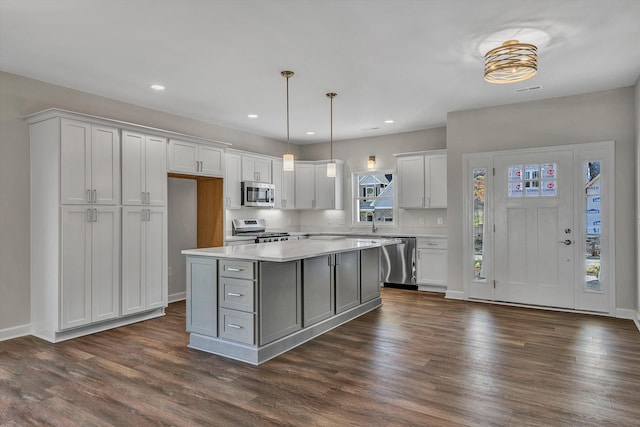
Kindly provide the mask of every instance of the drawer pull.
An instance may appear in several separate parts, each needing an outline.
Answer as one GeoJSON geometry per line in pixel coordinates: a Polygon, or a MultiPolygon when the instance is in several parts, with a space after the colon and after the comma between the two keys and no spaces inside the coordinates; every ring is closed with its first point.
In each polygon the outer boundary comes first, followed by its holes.
{"type": "Polygon", "coordinates": [[[436,246],[439,244],[430,242],[426,244],[430,245],[428,246],[436,246]]]}
{"type": "Polygon", "coordinates": [[[230,296],[235,297],[239,297],[243,296],[243,294],[231,292],[228,292],[227,295],[230,296]]]}
{"type": "Polygon", "coordinates": [[[236,267],[227,267],[227,271],[238,272],[240,272],[244,270],[244,269],[236,267]]]}
{"type": "Polygon", "coordinates": [[[228,327],[236,329],[242,329],[244,328],[240,325],[234,324],[227,324],[228,327]]]}

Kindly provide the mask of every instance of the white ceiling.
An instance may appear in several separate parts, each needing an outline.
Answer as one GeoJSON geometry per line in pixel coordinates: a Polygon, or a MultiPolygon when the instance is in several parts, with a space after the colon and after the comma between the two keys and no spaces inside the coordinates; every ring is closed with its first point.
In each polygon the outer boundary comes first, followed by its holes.
{"type": "Polygon", "coordinates": [[[0,70],[276,139],[286,139],[285,80],[279,72],[286,69],[296,72],[290,80],[291,141],[300,144],[328,141],[329,137],[329,100],[324,94],[334,90],[334,140],[386,134],[444,126],[447,112],[590,92],[634,85],[640,74],[640,0],[226,0],[0,0],[0,70]],[[539,75],[527,81],[504,86],[483,82],[483,51],[496,32],[535,28],[551,38],[539,48],[539,75]],[[543,89],[516,94],[514,89],[542,85],[543,89]],[[148,87],[155,82],[166,86],[165,92],[154,92],[148,87]],[[257,119],[246,118],[251,112],[260,115],[257,119]]]}

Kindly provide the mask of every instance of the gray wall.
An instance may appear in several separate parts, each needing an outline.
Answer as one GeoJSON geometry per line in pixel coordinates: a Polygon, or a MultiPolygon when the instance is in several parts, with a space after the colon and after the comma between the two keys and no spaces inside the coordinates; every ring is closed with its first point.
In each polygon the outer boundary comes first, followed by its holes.
{"type": "Polygon", "coordinates": [[[637,216],[637,241],[636,250],[638,251],[636,260],[637,264],[636,291],[637,298],[636,305],[636,311],[638,316],[638,320],[640,320],[640,248],[638,247],[640,244],[640,77],[635,86],[635,124],[636,152],[636,196],[637,208],[636,212],[637,216]]]}
{"type": "MultiPolygon", "coordinates": [[[[376,155],[376,169],[396,169],[396,159],[393,154],[446,148],[446,127],[441,127],[425,130],[341,141],[334,143],[333,150],[334,158],[345,161],[344,211],[300,211],[300,226],[309,229],[328,230],[333,227],[350,226],[352,219],[352,201],[351,172],[367,170],[367,158],[371,155],[376,155]]],[[[404,230],[409,231],[413,228],[440,228],[444,234],[447,225],[446,216],[446,209],[412,210],[399,209],[397,221],[399,226],[404,230]],[[437,225],[437,217],[443,218],[443,224],[437,225]]],[[[319,143],[299,147],[301,160],[321,160],[330,158],[330,149],[328,143],[319,143]]]]}
{"type": "Polygon", "coordinates": [[[170,296],[186,292],[186,268],[185,257],[181,253],[182,249],[197,248],[197,181],[192,179],[168,178],[168,185],[168,266],[171,273],[168,278],[168,293],[170,302],[176,299],[170,296]]]}
{"type": "MultiPolygon", "coordinates": [[[[616,295],[618,308],[634,309],[636,299],[636,244],[631,230],[635,230],[635,185],[629,185],[635,181],[635,133],[634,88],[629,87],[593,93],[496,107],[448,113],[447,122],[448,176],[448,224],[462,224],[462,154],[470,153],[615,140],[616,146],[616,295]]],[[[450,226],[448,236],[448,290],[462,291],[463,236],[461,226],[450,226]]]]}
{"type": "MultiPolygon", "coordinates": [[[[121,102],[7,73],[0,72],[0,308],[0,331],[30,323],[29,232],[29,129],[22,116],[53,107],[149,126],[216,140],[232,143],[234,148],[266,154],[286,152],[286,143],[166,113],[121,102]]],[[[292,145],[292,151],[296,154],[296,147],[292,145]]]]}

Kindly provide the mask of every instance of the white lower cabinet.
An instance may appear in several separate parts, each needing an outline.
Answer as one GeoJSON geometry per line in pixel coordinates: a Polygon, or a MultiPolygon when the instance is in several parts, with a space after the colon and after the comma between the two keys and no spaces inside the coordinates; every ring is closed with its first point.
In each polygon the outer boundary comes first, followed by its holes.
{"type": "Polygon", "coordinates": [[[165,307],[167,303],[167,275],[166,271],[167,259],[167,238],[166,234],[167,224],[166,208],[123,207],[122,234],[122,314],[128,315],[156,308],[165,307]]]}
{"type": "Polygon", "coordinates": [[[416,264],[417,284],[447,286],[447,241],[446,237],[438,237],[434,238],[417,238],[417,259],[416,264]]]}
{"type": "Polygon", "coordinates": [[[62,216],[61,245],[61,272],[59,329],[62,330],[87,325],[91,323],[117,318],[120,314],[120,282],[119,278],[120,266],[120,207],[98,207],[86,205],[87,206],[62,206],[61,211],[62,216]]]}

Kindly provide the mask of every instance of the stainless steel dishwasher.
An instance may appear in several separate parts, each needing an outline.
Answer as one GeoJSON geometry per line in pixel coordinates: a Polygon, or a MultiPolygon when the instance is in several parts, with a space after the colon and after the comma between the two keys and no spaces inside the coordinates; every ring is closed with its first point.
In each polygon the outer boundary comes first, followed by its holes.
{"type": "Polygon", "coordinates": [[[380,254],[381,270],[381,281],[387,287],[395,287],[407,289],[418,289],[416,282],[415,256],[416,244],[416,238],[412,237],[399,237],[400,243],[393,245],[383,246],[380,254]]]}

